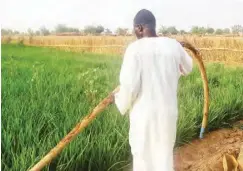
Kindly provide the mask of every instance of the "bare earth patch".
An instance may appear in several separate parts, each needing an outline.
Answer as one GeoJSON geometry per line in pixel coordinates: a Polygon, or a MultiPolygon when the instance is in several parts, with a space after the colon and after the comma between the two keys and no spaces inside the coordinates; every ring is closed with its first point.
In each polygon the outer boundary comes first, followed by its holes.
{"type": "MultiPolygon", "coordinates": [[[[240,150],[243,146],[243,120],[235,123],[233,129],[220,129],[204,135],[206,136],[202,139],[196,139],[191,142],[176,149],[174,155],[174,161],[175,171],[224,171],[223,164],[223,155],[227,154],[233,155],[236,159],[241,151],[240,150]]],[[[125,171],[132,171],[132,163],[122,168],[125,171]]]]}
{"type": "Polygon", "coordinates": [[[189,144],[185,145],[181,147],[176,150],[174,158],[175,168],[176,171],[220,171],[224,170],[223,167],[223,158],[224,154],[231,154],[237,158],[240,151],[240,148],[243,144],[243,130],[239,129],[220,129],[222,130],[215,131],[207,134],[202,140],[198,139],[193,141],[189,144]]]}

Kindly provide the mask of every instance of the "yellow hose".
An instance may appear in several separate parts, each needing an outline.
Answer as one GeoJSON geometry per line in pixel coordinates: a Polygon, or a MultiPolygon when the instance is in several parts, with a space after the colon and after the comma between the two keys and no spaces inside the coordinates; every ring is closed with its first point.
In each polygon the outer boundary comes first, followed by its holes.
{"type": "Polygon", "coordinates": [[[203,119],[201,128],[199,137],[200,137],[202,140],[205,129],[207,125],[208,120],[209,104],[209,92],[208,81],[206,72],[202,58],[200,52],[194,47],[189,43],[187,42],[180,41],[180,42],[183,47],[188,49],[191,50],[194,55],[194,57],[196,60],[198,64],[201,75],[203,81],[204,95],[204,102],[203,115],[203,119]]]}

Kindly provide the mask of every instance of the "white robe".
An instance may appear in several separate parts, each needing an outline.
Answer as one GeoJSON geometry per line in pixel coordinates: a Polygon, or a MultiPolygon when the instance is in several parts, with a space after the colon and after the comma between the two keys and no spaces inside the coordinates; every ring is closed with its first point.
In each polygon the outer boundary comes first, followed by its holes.
{"type": "Polygon", "coordinates": [[[177,93],[178,80],[181,74],[185,75],[191,72],[193,65],[193,60],[179,43],[174,39],[162,37],[157,37],[155,38],[144,38],[137,40],[129,45],[125,53],[120,73],[120,91],[115,94],[115,103],[121,114],[123,115],[130,109],[130,120],[129,141],[133,158],[133,171],[173,171],[173,149],[176,136],[176,125],[178,116],[177,93]]]}

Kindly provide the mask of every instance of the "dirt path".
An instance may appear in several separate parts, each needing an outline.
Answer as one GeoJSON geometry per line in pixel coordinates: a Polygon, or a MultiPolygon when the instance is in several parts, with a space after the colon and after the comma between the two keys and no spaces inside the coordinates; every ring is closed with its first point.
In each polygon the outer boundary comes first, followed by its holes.
{"type": "Polygon", "coordinates": [[[182,146],[182,147],[176,150],[174,161],[175,163],[175,170],[178,171],[223,171],[222,159],[224,154],[231,154],[237,157],[240,151],[240,148],[243,144],[243,130],[239,129],[220,129],[222,130],[215,131],[208,134],[201,140],[193,140],[190,144],[182,146]]]}

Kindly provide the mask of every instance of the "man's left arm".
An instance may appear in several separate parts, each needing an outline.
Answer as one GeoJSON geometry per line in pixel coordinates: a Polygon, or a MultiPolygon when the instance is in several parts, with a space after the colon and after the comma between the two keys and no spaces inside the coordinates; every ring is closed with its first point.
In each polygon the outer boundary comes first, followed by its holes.
{"type": "Polygon", "coordinates": [[[123,62],[120,73],[120,88],[119,92],[115,94],[115,103],[121,114],[124,115],[127,111],[132,105],[134,101],[135,101],[139,91],[140,91],[140,85],[141,83],[140,76],[141,71],[140,66],[138,55],[136,52],[136,48],[135,47],[130,45],[127,49],[124,56],[123,62]]]}

